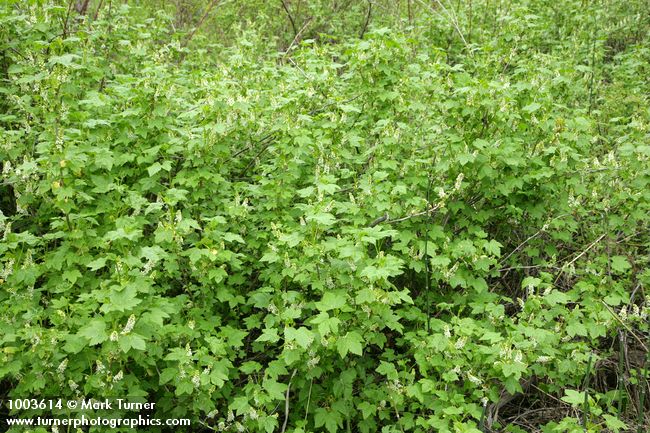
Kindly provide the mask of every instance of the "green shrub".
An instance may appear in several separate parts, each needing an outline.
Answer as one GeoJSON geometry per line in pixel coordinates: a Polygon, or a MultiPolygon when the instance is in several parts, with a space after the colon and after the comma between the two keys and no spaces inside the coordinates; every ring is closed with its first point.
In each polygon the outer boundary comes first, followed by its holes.
{"type": "MultiPolygon", "coordinates": [[[[411,3],[418,16],[413,27],[370,26],[362,38],[308,39],[279,54],[265,41],[264,30],[236,29],[227,44],[215,43],[206,29],[193,37],[173,30],[171,12],[117,4],[98,8],[98,17],[80,17],[63,2],[30,2],[0,5],[2,94],[0,157],[2,161],[0,376],[10,398],[138,398],[156,403],[157,417],[192,418],[194,430],[281,431],[288,431],[476,432],[488,425],[498,429],[498,410],[510,395],[540,400],[553,395],[566,411],[544,431],[583,431],[570,406],[581,410],[588,393],[590,431],[621,428],[616,406],[623,397],[635,414],[628,394],[582,388],[591,356],[596,371],[606,369],[620,330],[637,349],[648,344],[648,212],[650,208],[648,37],[635,44],[612,20],[624,12],[604,4],[580,9],[580,1],[558,6],[530,0],[503,12],[488,2],[474,4],[473,38],[465,45],[445,15],[411,3]]],[[[464,32],[470,21],[465,8],[456,17],[464,32]]],[[[637,392],[648,378],[635,376],[637,392]]]]}

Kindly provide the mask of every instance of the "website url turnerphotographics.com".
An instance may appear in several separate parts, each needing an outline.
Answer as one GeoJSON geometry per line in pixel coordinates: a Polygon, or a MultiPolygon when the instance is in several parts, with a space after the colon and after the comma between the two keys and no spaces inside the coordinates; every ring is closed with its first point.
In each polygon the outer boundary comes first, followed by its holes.
{"type": "Polygon", "coordinates": [[[192,422],[188,419],[178,418],[160,419],[141,413],[130,415],[123,415],[119,417],[96,416],[93,414],[79,413],[72,417],[60,417],[36,416],[22,417],[15,412],[30,410],[54,411],[58,409],[77,411],[111,410],[140,412],[153,410],[156,403],[136,403],[121,399],[99,401],[91,399],[81,400],[43,399],[15,399],[13,400],[6,400],[4,406],[16,415],[6,419],[6,426],[41,427],[65,427],[80,428],[84,427],[131,428],[165,426],[190,426],[192,422]]]}
{"type": "Polygon", "coordinates": [[[191,424],[189,419],[161,419],[138,416],[138,418],[116,418],[88,417],[82,415],[77,418],[47,418],[43,417],[27,418],[8,418],[6,422],[8,426],[12,426],[37,427],[41,426],[58,427],[69,427],[78,428],[91,426],[95,427],[99,426],[113,428],[123,427],[132,428],[144,427],[167,426],[188,426],[191,424]]]}

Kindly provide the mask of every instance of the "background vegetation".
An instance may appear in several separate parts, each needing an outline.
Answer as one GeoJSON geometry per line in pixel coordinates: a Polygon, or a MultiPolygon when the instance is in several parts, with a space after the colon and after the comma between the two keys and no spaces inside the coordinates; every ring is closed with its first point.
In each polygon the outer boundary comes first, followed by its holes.
{"type": "Polygon", "coordinates": [[[650,159],[650,6],[645,0],[547,2],[539,0],[253,1],[30,1],[4,1],[0,7],[0,210],[0,376],[3,397],[139,398],[156,403],[155,416],[192,418],[194,431],[305,432],[559,432],[646,431],[649,422],[648,361],[650,159]]]}

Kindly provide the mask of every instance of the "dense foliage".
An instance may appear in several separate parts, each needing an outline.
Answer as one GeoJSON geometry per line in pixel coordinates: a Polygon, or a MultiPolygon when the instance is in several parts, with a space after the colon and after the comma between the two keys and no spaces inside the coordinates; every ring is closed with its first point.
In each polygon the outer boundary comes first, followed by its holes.
{"type": "Polygon", "coordinates": [[[0,194],[0,375],[4,397],[121,398],[128,396],[155,402],[158,417],[191,417],[194,431],[311,432],[643,431],[650,405],[647,364],[649,289],[650,133],[650,19],[645,1],[577,1],[361,2],[197,2],[37,1],[3,2],[0,8],[0,194]]]}

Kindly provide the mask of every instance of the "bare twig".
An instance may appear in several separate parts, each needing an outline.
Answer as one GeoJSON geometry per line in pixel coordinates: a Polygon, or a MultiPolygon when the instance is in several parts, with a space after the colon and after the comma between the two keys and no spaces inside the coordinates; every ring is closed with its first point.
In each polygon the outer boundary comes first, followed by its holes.
{"type": "Polygon", "coordinates": [[[298,369],[294,369],[292,373],[291,377],[288,383],[288,385],[285,396],[285,416],[283,424],[281,431],[281,433],[284,433],[286,430],[289,414],[289,401],[291,382],[296,374],[298,369]]]}
{"type": "Polygon", "coordinates": [[[292,27],[294,35],[297,37],[298,33],[298,31],[294,20],[289,10],[287,5],[284,0],[281,0],[281,3],[287,15],[292,27]]]}
{"type": "Polygon", "coordinates": [[[285,51],[282,57],[286,56],[294,45],[299,42],[300,38],[300,37],[311,21],[312,21],[313,17],[309,17],[305,22],[301,29],[297,32],[294,38],[291,43],[285,51]]]}
{"type": "Polygon", "coordinates": [[[549,265],[531,265],[529,266],[516,266],[504,268],[499,269],[499,272],[507,272],[513,270],[535,269],[541,268],[546,269],[551,269],[558,270],[562,269],[555,266],[549,265]]]}
{"type": "Polygon", "coordinates": [[[606,233],[605,233],[600,236],[594,241],[585,249],[577,256],[573,259],[567,264],[562,266],[562,270],[558,273],[558,275],[554,281],[554,285],[558,281],[562,274],[564,270],[565,269],[570,266],[590,250],[601,240],[608,234],[606,233]]]}
{"type": "Polygon", "coordinates": [[[93,15],[93,21],[96,21],[98,17],[99,12],[103,4],[103,0],[100,0],[100,1],[93,15]]]}
{"type": "Polygon", "coordinates": [[[66,39],[68,30],[68,26],[70,14],[74,3],[74,0],[70,0],[67,11],[63,27],[63,39],[66,39]]]}
{"type": "Polygon", "coordinates": [[[231,155],[229,159],[226,162],[230,161],[238,156],[243,153],[253,148],[256,144],[264,143],[266,144],[267,139],[273,139],[275,135],[275,131],[267,134],[263,137],[250,145],[243,148],[231,155]]]}
{"type": "Polygon", "coordinates": [[[369,227],[371,227],[371,228],[389,219],[389,217],[388,213],[384,214],[384,215],[377,218],[373,221],[370,223],[369,227]]]}
{"type": "MultiPolygon", "coordinates": [[[[457,20],[454,15],[451,14],[440,0],[434,0],[441,8],[445,13],[449,22],[450,22],[456,31],[459,35],[462,41],[470,54],[472,54],[469,49],[469,45],[459,27],[457,20]]],[[[443,16],[439,12],[434,9],[428,4],[421,0],[416,0],[421,4],[430,10],[433,14],[443,16]]]]}
{"type": "Polygon", "coordinates": [[[77,12],[81,15],[85,15],[86,14],[89,3],[90,0],[82,0],[84,1],[79,1],[75,4],[75,8],[77,12]]]}
{"type": "Polygon", "coordinates": [[[307,420],[310,402],[312,390],[313,382],[313,377],[310,382],[310,386],[309,389],[307,402],[305,412],[305,425],[307,421],[307,420]]]}
{"type": "Polygon", "coordinates": [[[386,221],[386,223],[391,224],[392,224],[404,221],[409,219],[414,218],[428,214],[436,211],[440,209],[441,205],[437,204],[433,206],[432,206],[427,210],[421,212],[406,216],[386,221]]]}
{"type": "Polygon", "coordinates": [[[359,37],[361,39],[363,38],[367,30],[370,20],[372,11],[372,7],[373,3],[370,1],[368,1],[368,6],[366,18],[359,37]]]}
{"type": "Polygon", "coordinates": [[[337,104],[346,104],[355,100],[359,98],[360,96],[361,95],[357,95],[343,101],[334,101],[324,105],[320,108],[311,110],[309,113],[310,116],[324,111],[331,106],[337,104]]]}
{"type": "Polygon", "coordinates": [[[619,317],[605,302],[601,300],[601,302],[612,316],[633,336],[644,350],[644,351],[648,352],[648,349],[641,339],[622,321],[619,317]]]}
{"type": "Polygon", "coordinates": [[[394,219],[390,219],[387,214],[376,219],[368,226],[372,227],[381,223],[392,224],[405,221],[410,219],[429,214],[436,211],[441,207],[440,204],[435,204],[437,205],[432,206],[427,210],[409,215],[394,219]]]}
{"type": "Polygon", "coordinates": [[[518,251],[525,245],[530,241],[538,236],[543,232],[544,232],[546,228],[542,226],[542,228],[519,244],[518,246],[502,259],[500,260],[499,264],[501,264],[504,262],[515,253],[518,251]]]}
{"type": "Polygon", "coordinates": [[[238,175],[240,178],[244,176],[249,169],[254,165],[256,159],[260,156],[273,144],[273,140],[272,139],[267,142],[264,145],[258,152],[256,155],[251,158],[249,162],[243,170],[238,175]]]}
{"type": "Polygon", "coordinates": [[[217,428],[211,426],[204,422],[205,421],[199,420],[199,423],[205,427],[212,431],[218,431],[217,428]]]}
{"type": "Polygon", "coordinates": [[[200,28],[214,6],[218,4],[220,0],[212,0],[206,9],[206,10],[196,26],[188,36],[183,42],[181,45],[183,47],[187,46],[188,44],[194,36],[197,30],[200,28]]]}
{"type": "Polygon", "coordinates": [[[549,223],[556,220],[567,216],[567,214],[562,214],[554,218],[546,224],[539,230],[536,233],[529,237],[520,244],[512,251],[509,254],[499,261],[499,265],[503,263],[510,257],[524,246],[530,241],[538,236],[543,232],[547,230],[549,223]]]}

